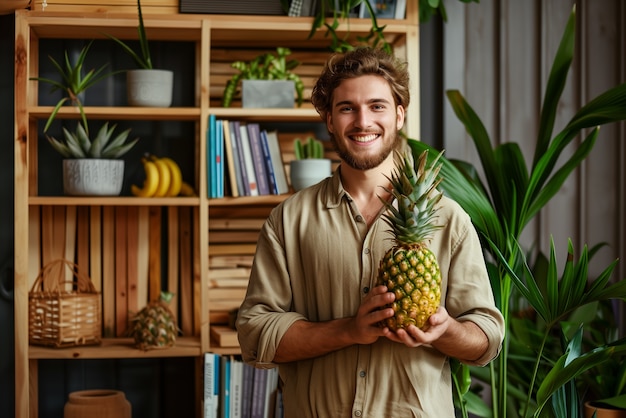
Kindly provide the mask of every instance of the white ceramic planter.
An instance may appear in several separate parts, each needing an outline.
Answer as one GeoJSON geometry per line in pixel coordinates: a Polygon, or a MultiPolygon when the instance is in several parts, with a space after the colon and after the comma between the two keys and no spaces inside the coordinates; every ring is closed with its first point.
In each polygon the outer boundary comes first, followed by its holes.
{"type": "Polygon", "coordinates": [[[331,174],[331,159],[303,159],[301,160],[292,160],[290,163],[290,176],[291,184],[294,190],[298,191],[313,185],[330,176],[331,174]]]}
{"type": "Polygon", "coordinates": [[[124,160],[106,159],[67,159],[63,161],[63,176],[64,192],[66,195],[83,196],[116,196],[120,194],[122,189],[124,173],[124,160]]]}
{"type": "Polygon", "coordinates": [[[146,69],[130,70],[127,73],[127,98],[129,105],[134,106],[157,107],[169,107],[172,101],[173,85],[173,72],[168,70],[146,69]]]}
{"type": "Polygon", "coordinates": [[[242,80],[242,107],[247,108],[293,108],[295,101],[295,82],[288,80],[242,80]]]}

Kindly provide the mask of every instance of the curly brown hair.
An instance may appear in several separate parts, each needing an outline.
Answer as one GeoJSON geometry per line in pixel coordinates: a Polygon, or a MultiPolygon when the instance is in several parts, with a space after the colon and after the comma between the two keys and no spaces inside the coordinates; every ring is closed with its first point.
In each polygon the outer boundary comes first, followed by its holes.
{"type": "Polygon", "coordinates": [[[400,61],[393,55],[379,48],[362,47],[343,53],[333,54],[326,63],[324,68],[312,91],[311,102],[324,121],[331,110],[334,90],[344,80],[366,75],[378,75],[382,77],[389,83],[396,105],[401,105],[406,109],[410,103],[409,82],[409,75],[406,63],[400,61]]]}

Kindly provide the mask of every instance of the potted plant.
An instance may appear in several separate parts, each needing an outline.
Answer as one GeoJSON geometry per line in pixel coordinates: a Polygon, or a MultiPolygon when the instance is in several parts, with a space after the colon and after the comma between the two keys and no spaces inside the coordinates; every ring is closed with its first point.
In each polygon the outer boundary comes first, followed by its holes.
{"type": "Polygon", "coordinates": [[[231,77],[225,87],[223,95],[223,106],[229,108],[240,84],[242,85],[242,107],[269,107],[274,108],[293,107],[294,101],[294,90],[297,97],[298,106],[302,105],[304,86],[300,77],[291,71],[301,63],[296,60],[287,60],[287,56],[291,54],[291,49],[282,47],[277,47],[276,54],[265,53],[248,62],[242,61],[236,61],[231,64],[238,72],[231,77]]]}
{"type": "MultiPolygon", "coordinates": [[[[518,143],[503,141],[491,141],[485,127],[475,112],[458,91],[448,91],[447,96],[457,116],[461,120],[474,143],[482,164],[481,171],[466,162],[443,159],[441,187],[468,212],[481,237],[487,256],[488,269],[496,301],[504,316],[507,329],[502,351],[489,368],[471,368],[471,378],[484,382],[491,391],[491,406],[486,406],[482,400],[469,392],[459,400],[461,407],[474,408],[473,414],[495,418],[537,415],[550,409],[554,416],[580,416],[579,399],[571,400],[573,379],[598,362],[607,361],[610,350],[604,356],[575,358],[579,352],[571,350],[565,355],[553,358],[534,358],[534,362],[519,358],[514,351],[520,347],[511,340],[531,331],[525,327],[516,328],[514,319],[520,314],[515,308],[523,303],[534,315],[546,310],[555,324],[554,333],[545,334],[546,342],[557,346],[563,333],[558,329],[566,312],[571,312],[571,306],[565,306],[567,286],[556,279],[555,263],[548,263],[550,274],[535,277],[539,280],[533,285],[523,280],[534,277],[525,270],[525,255],[517,243],[524,229],[559,190],[569,176],[591,152],[601,125],[626,120],[626,83],[607,90],[580,109],[560,132],[553,136],[554,121],[574,55],[575,43],[575,11],[572,11],[554,60],[546,88],[532,165],[528,168],[518,143]],[[579,145],[573,141],[584,133],[579,145]],[[487,414],[475,414],[481,407],[487,414]],[[485,182],[478,176],[478,172],[484,173],[485,182]],[[542,382],[534,378],[546,374],[542,382]],[[528,373],[536,368],[537,372],[529,377],[528,373]],[[500,144],[494,150],[492,143],[500,144]]],[[[605,291],[603,298],[625,298],[624,289],[620,287],[605,291]]],[[[577,276],[568,286],[585,289],[587,277],[577,276]]],[[[576,302],[580,308],[595,300],[584,291],[576,302]]],[[[409,140],[416,156],[429,146],[421,142],[409,140]]]]}
{"type": "Polygon", "coordinates": [[[331,163],[330,159],[324,157],[324,147],[321,141],[312,137],[308,137],[305,143],[299,138],[294,139],[294,145],[295,159],[290,162],[290,176],[291,184],[296,192],[317,183],[331,175],[331,163]]]}
{"type": "Polygon", "coordinates": [[[153,68],[149,45],[145,29],[140,1],[141,0],[137,0],[138,16],[138,36],[140,51],[139,53],[126,43],[118,38],[111,35],[107,35],[111,39],[121,46],[125,52],[129,54],[135,62],[139,69],[127,70],[127,97],[129,105],[134,106],[161,107],[169,107],[172,101],[173,83],[173,72],[168,70],[156,69],[153,68]]]}
{"type": "Polygon", "coordinates": [[[46,136],[49,142],[56,151],[64,157],[63,164],[63,179],[64,191],[67,195],[88,196],[112,196],[119,195],[122,189],[124,172],[124,160],[119,159],[125,154],[137,143],[138,138],[128,141],[130,128],[115,136],[113,135],[116,125],[109,127],[108,122],[103,124],[93,140],[90,139],[87,129],[80,120],[74,133],[63,128],[64,140],[59,140],[50,136],[46,136]]]}
{"type": "Polygon", "coordinates": [[[91,69],[84,75],[84,61],[93,42],[91,41],[81,49],[79,54],[74,63],[70,58],[66,50],[63,65],[56,60],[51,56],[48,57],[61,77],[61,81],[44,77],[34,77],[30,79],[46,83],[52,84],[51,93],[58,90],[62,92],[62,96],[55,106],[48,119],[44,127],[44,132],[46,132],[56,117],[60,108],[67,103],[76,106],[79,112],[84,126],[87,127],[87,119],[83,107],[82,98],[86,90],[103,79],[115,73],[103,73],[106,67],[106,64],[96,69],[91,69]]]}

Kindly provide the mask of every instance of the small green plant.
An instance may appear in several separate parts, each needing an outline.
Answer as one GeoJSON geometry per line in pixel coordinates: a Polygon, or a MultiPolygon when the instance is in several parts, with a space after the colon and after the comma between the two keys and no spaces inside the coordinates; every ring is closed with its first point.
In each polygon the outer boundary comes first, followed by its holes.
{"type": "Polygon", "coordinates": [[[153,69],[148,41],[144,25],[140,0],[137,0],[138,16],[139,23],[138,26],[138,36],[140,48],[140,53],[138,53],[125,42],[111,35],[106,35],[120,45],[133,59],[140,69],[153,69]]]}
{"type": "Polygon", "coordinates": [[[287,60],[287,56],[291,54],[290,48],[278,47],[276,55],[269,53],[261,54],[251,61],[247,62],[243,61],[234,61],[231,66],[240,72],[233,75],[226,85],[223,94],[223,107],[229,107],[242,80],[294,80],[298,106],[302,105],[303,99],[304,85],[300,77],[291,71],[301,63],[295,59],[287,60]]]}
{"type": "Polygon", "coordinates": [[[83,124],[87,127],[87,121],[82,102],[79,95],[98,82],[114,73],[103,73],[106,67],[106,64],[96,69],[92,69],[83,75],[83,67],[85,59],[93,41],[92,41],[81,49],[80,53],[74,64],[70,59],[66,50],[64,65],[62,65],[51,56],[48,57],[61,77],[60,81],[44,77],[34,77],[30,79],[50,84],[52,85],[51,92],[58,90],[62,91],[64,94],[52,111],[44,127],[46,133],[58,113],[59,109],[67,102],[68,102],[78,107],[83,124]]]}
{"type": "Polygon", "coordinates": [[[102,159],[115,159],[119,158],[128,152],[137,142],[138,137],[127,143],[130,128],[126,130],[114,137],[112,136],[117,125],[109,127],[107,122],[100,128],[94,140],[90,140],[88,133],[88,129],[79,121],[75,133],[70,132],[63,127],[64,141],[58,140],[50,136],[46,137],[54,149],[67,159],[83,159],[87,158],[102,159]]]}
{"type": "Polygon", "coordinates": [[[294,147],[295,157],[297,160],[308,159],[320,159],[324,158],[324,148],[323,143],[319,140],[312,137],[308,137],[306,142],[304,142],[299,138],[294,139],[294,147]]]}

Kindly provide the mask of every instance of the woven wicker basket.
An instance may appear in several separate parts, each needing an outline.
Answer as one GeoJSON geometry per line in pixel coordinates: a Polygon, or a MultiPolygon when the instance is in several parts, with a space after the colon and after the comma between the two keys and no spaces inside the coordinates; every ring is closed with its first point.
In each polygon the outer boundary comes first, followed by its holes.
{"type": "Polygon", "coordinates": [[[59,347],[66,347],[101,344],[101,304],[100,297],[89,277],[79,271],[78,266],[66,260],[60,259],[49,263],[41,270],[29,294],[29,344],[59,347]],[[66,280],[67,268],[72,272],[73,280],[66,280]]]}

